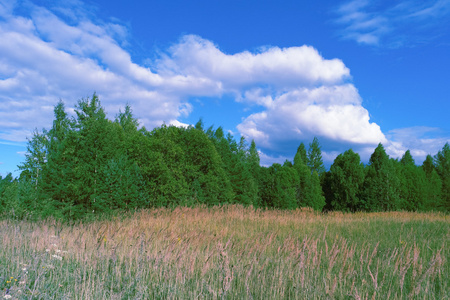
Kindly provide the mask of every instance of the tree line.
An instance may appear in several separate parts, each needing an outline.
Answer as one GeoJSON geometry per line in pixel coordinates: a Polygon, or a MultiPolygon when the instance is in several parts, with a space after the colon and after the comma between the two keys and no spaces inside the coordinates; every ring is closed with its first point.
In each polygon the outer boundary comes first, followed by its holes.
{"type": "Polygon", "coordinates": [[[119,210],[131,210],[163,206],[240,204],[269,208],[292,209],[300,207],[309,207],[315,210],[374,211],[406,210],[411,211],[450,211],[450,148],[448,143],[433,157],[429,154],[421,166],[416,165],[408,150],[400,160],[388,157],[382,144],[376,148],[367,165],[362,163],[359,155],[350,149],[337,156],[329,171],[324,168],[319,140],[315,137],[308,148],[301,142],[292,162],[287,160],[283,165],[275,163],[269,167],[260,166],[260,159],[254,140],[249,145],[243,136],[238,143],[230,133],[225,134],[222,127],[205,129],[202,121],[186,128],[163,125],[150,131],[139,125],[128,104],[112,121],[108,120],[96,94],[90,98],[80,100],[75,107],[75,117],[69,117],[61,100],[55,107],[53,124],[50,130],[35,131],[28,144],[24,162],[19,166],[20,176],[14,179],[10,173],[4,178],[0,177],[0,214],[21,218],[44,218],[50,216],[65,219],[78,219],[91,215],[106,214],[119,210]]]}

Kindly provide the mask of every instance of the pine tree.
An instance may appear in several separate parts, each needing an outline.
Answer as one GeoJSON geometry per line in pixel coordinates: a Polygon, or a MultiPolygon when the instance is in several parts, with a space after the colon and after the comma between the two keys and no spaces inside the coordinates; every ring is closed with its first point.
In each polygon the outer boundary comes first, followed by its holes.
{"type": "Polygon", "coordinates": [[[363,196],[365,209],[371,211],[388,211],[397,210],[400,206],[400,184],[394,164],[389,158],[382,144],[380,143],[375,150],[369,161],[369,166],[367,167],[365,179],[363,187],[363,196]]]}
{"type": "Polygon", "coordinates": [[[302,142],[297,150],[297,151],[294,157],[294,161],[293,166],[299,176],[299,180],[297,184],[296,191],[296,196],[297,202],[299,207],[306,206],[306,203],[310,201],[307,200],[307,196],[310,193],[306,191],[310,186],[311,174],[310,170],[306,164],[306,151],[302,142]]]}
{"type": "Polygon", "coordinates": [[[430,177],[433,170],[436,171],[436,169],[434,163],[433,157],[431,155],[427,155],[426,159],[425,160],[422,165],[422,168],[425,173],[427,177],[430,177]]]}
{"type": "Polygon", "coordinates": [[[307,155],[307,164],[311,171],[312,174],[315,170],[318,174],[320,178],[325,171],[325,169],[322,158],[321,149],[319,142],[316,136],[313,140],[309,145],[309,149],[307,155]]]}
{"type": "MultiPolygon", "coordinates": [[[[101,170],[110,158],[114,157],[117,151],[116,144],[117,139],[112,128],[112,123],[106,119],[106,115],[96,94],[94,94],[91,99],[83,99],[78,102],[75,110],[77,117],[74,127],[77,133],[77,141],[74,153],[77,163],[74,169],[76,180],[74,188],[77,190],[78,197],[74,204],[77,207],[81,206],[86,212],[91,212],[95,213],[95,209],[100,209],[99,205],[95,203],[101,190],[100,183],[101,170]]],[[[107,206],[103,206],[101,210],[107,210],[107,206]]]]}
{"type": "Polygon", "coordinates": [[[69,120],[67,113],[66,114],[64,104],[61,100],[54,108],[54,117],[53,125],[48,134],[48,155],[46,167],[43,169],[42,184],[42,195],[45,199],[45,203],[43,207],[43,216],[52,215],[59,217],[73,218],[75,209],[74,205],[79,195],[76,186],[76,178],[74,172],[77,162],[74,158],[74,154],[77,141],[77,133],[73,128],[73,121],[69,120]]]}

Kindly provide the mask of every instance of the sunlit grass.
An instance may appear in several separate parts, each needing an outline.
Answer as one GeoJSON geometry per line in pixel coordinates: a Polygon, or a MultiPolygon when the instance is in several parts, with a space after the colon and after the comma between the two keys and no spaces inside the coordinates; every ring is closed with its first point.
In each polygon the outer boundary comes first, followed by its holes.
{"type": "Polygon", "coordinates": [[[36,222],[6,220],[0,221],[0,288],[3,296],[9,295],[16,299],[229,299],[381,299],[445,299],[450,297],[450,269],[448,260],[450,253],[450,219],[448,215],[433,213],[409,213],[405,212],[344,214],[336,212],[324,215],[307,210],[285,211],[256,210],[239,206],[229,206],[218,208],[187,208],[148,210],[107,220],[68,225],[52,220],[36,222]]]}

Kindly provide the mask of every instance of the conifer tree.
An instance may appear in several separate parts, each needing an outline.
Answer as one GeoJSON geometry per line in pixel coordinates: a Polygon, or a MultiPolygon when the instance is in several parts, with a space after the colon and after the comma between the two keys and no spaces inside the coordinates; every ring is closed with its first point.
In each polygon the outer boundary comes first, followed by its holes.
{"type": "Polygon", "coordinates": [[[401,209],[413,211],[422,210],[426,196],[426,177],[424,172],[422,169],[415,165],[414,159],[412,157],[408,149],[403,156],[400,161],[400,170],[399,174],[400,184],[401,209]]]}
{"type": "Polygon", "coordinates": [[[320,178],[325,171],[325,167],[323,163],[321,149],[319,142],[316,136],[313,140],[309,145],[309,149],[307,155],[307,164],[311,171],[312,174],[315,170],[318,174],[320,178]]]}
{"type": "Polygon", "coordinates": [[[306,204],[307,207],[310,207],[317,211],[322,211],[322,210],[326,203],[325,200],[325,196],[324,198],[319,176],[319,175],[315,170],[311,175],[310,185],[307,189],[306,204]]]}
{"type": "Polygon", "coordinates": [[[302,142],[298,148],[294,160],[293,168],[296,170],[298,176],[298,180],[296,184],[296,195],[297,205],[300,207],[310,207],[316,210],[321,211],[325,205],[325,201],[317,171],[310,172],[311,170],[302,159],[306,156],[304,153],[304,146],[302,142]]]}
{"type": "Polygon", "coordinates": [[[75,202],[78,196],[78,192],[76,186],[76,180],[74,172],[77,162],[74,158],[75,149],[77,140],[77,133],[73,129],[73,122],[69,119],[63,102],[61,101],[54,107],[54,118],[53,125],[48,134],[48,157],[46,166],[43,170],[42,185],[43,196],[46,200],[43,209],[43,215],[55,215],[61,217],[73,217],[75,202]]]}
{"type": "Polygon", "coordinates": [[[375,150],[369,161],[369,165],[367,168],[363,189],[364,189],[363,194],[365,209],[371,211],[390,211],[398,209],[400,206],[400,198],[399,194],[400,184],[394,164],[388,157],[382,144],[380,143],[375,150]]]}
{"type": "Polygon", "coordinates": [[[116,148],[115,142],[118,138],[114,136],[114,131],[111,131],[111,122],[106,119],[106,115],[96,94],[94,94],[91,99],[83,99],[78,102],[75,110],[77,117],[74,127],[77,132],[77,140],[75,152],[75,158],[77,162],[74,170],[76,179],[75,188],[78,192],[78,197],[74,203],[77,208],[80,204],[87,212],[95,212],[95,207],[99,210],[99,205],[95,203],[101,190],[100,183],[101,170],[109,159],[115,156],[116,148]]]}
{"type": "Polygon", "coordinates": [[[34,130],[32,139],[28,139],[27,151],[25,154],[25,161],[20,165],[18,167],[21,172],[20,176],[22,180],[23,179],[30,180],[31,183],[38,189],[43,169],[47,160],[47,151],[48,141],[47,132],[44,130],[41,134],[36,130],[34,130]]]}
{"type": "Polygon", "coordinates": [[[293,166],[299,176],[299,180],[297,184],[296,191],[296,196],[297,202],[299,207],[305,206],[308,201],[307,198],[310,193],[306,191],[310,186],[311,174],[310,170],[306,164],[306,151],[302,142],[297,150],[297,151],[294,157],[294,161],[293,166]]]}

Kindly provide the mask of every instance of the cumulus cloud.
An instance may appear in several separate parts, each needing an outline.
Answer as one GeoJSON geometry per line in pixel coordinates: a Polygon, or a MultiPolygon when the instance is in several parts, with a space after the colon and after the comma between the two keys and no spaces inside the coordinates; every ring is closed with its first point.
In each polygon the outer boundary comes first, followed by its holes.
{"type": "Polygon", "coordinates": [[[350,84],[344,84],[324,87],[294,89],[278,96],[267,105],[267,109],[261,112],[250,115],[238,126],[240,132],[256,141],[258,145],[276,151],[283,151],[285,146],[289,141],[293,145],[302,141],[311,141],[315,135],[328,147],[334,146],[336,150],[342,150],[346,147],[362,148],[370,145],[374,146],[381,142],[385,143],[386,139],[379,126],[370,122],[368,111],[362,106],[360,97],[355,87],[350,84]]]}

